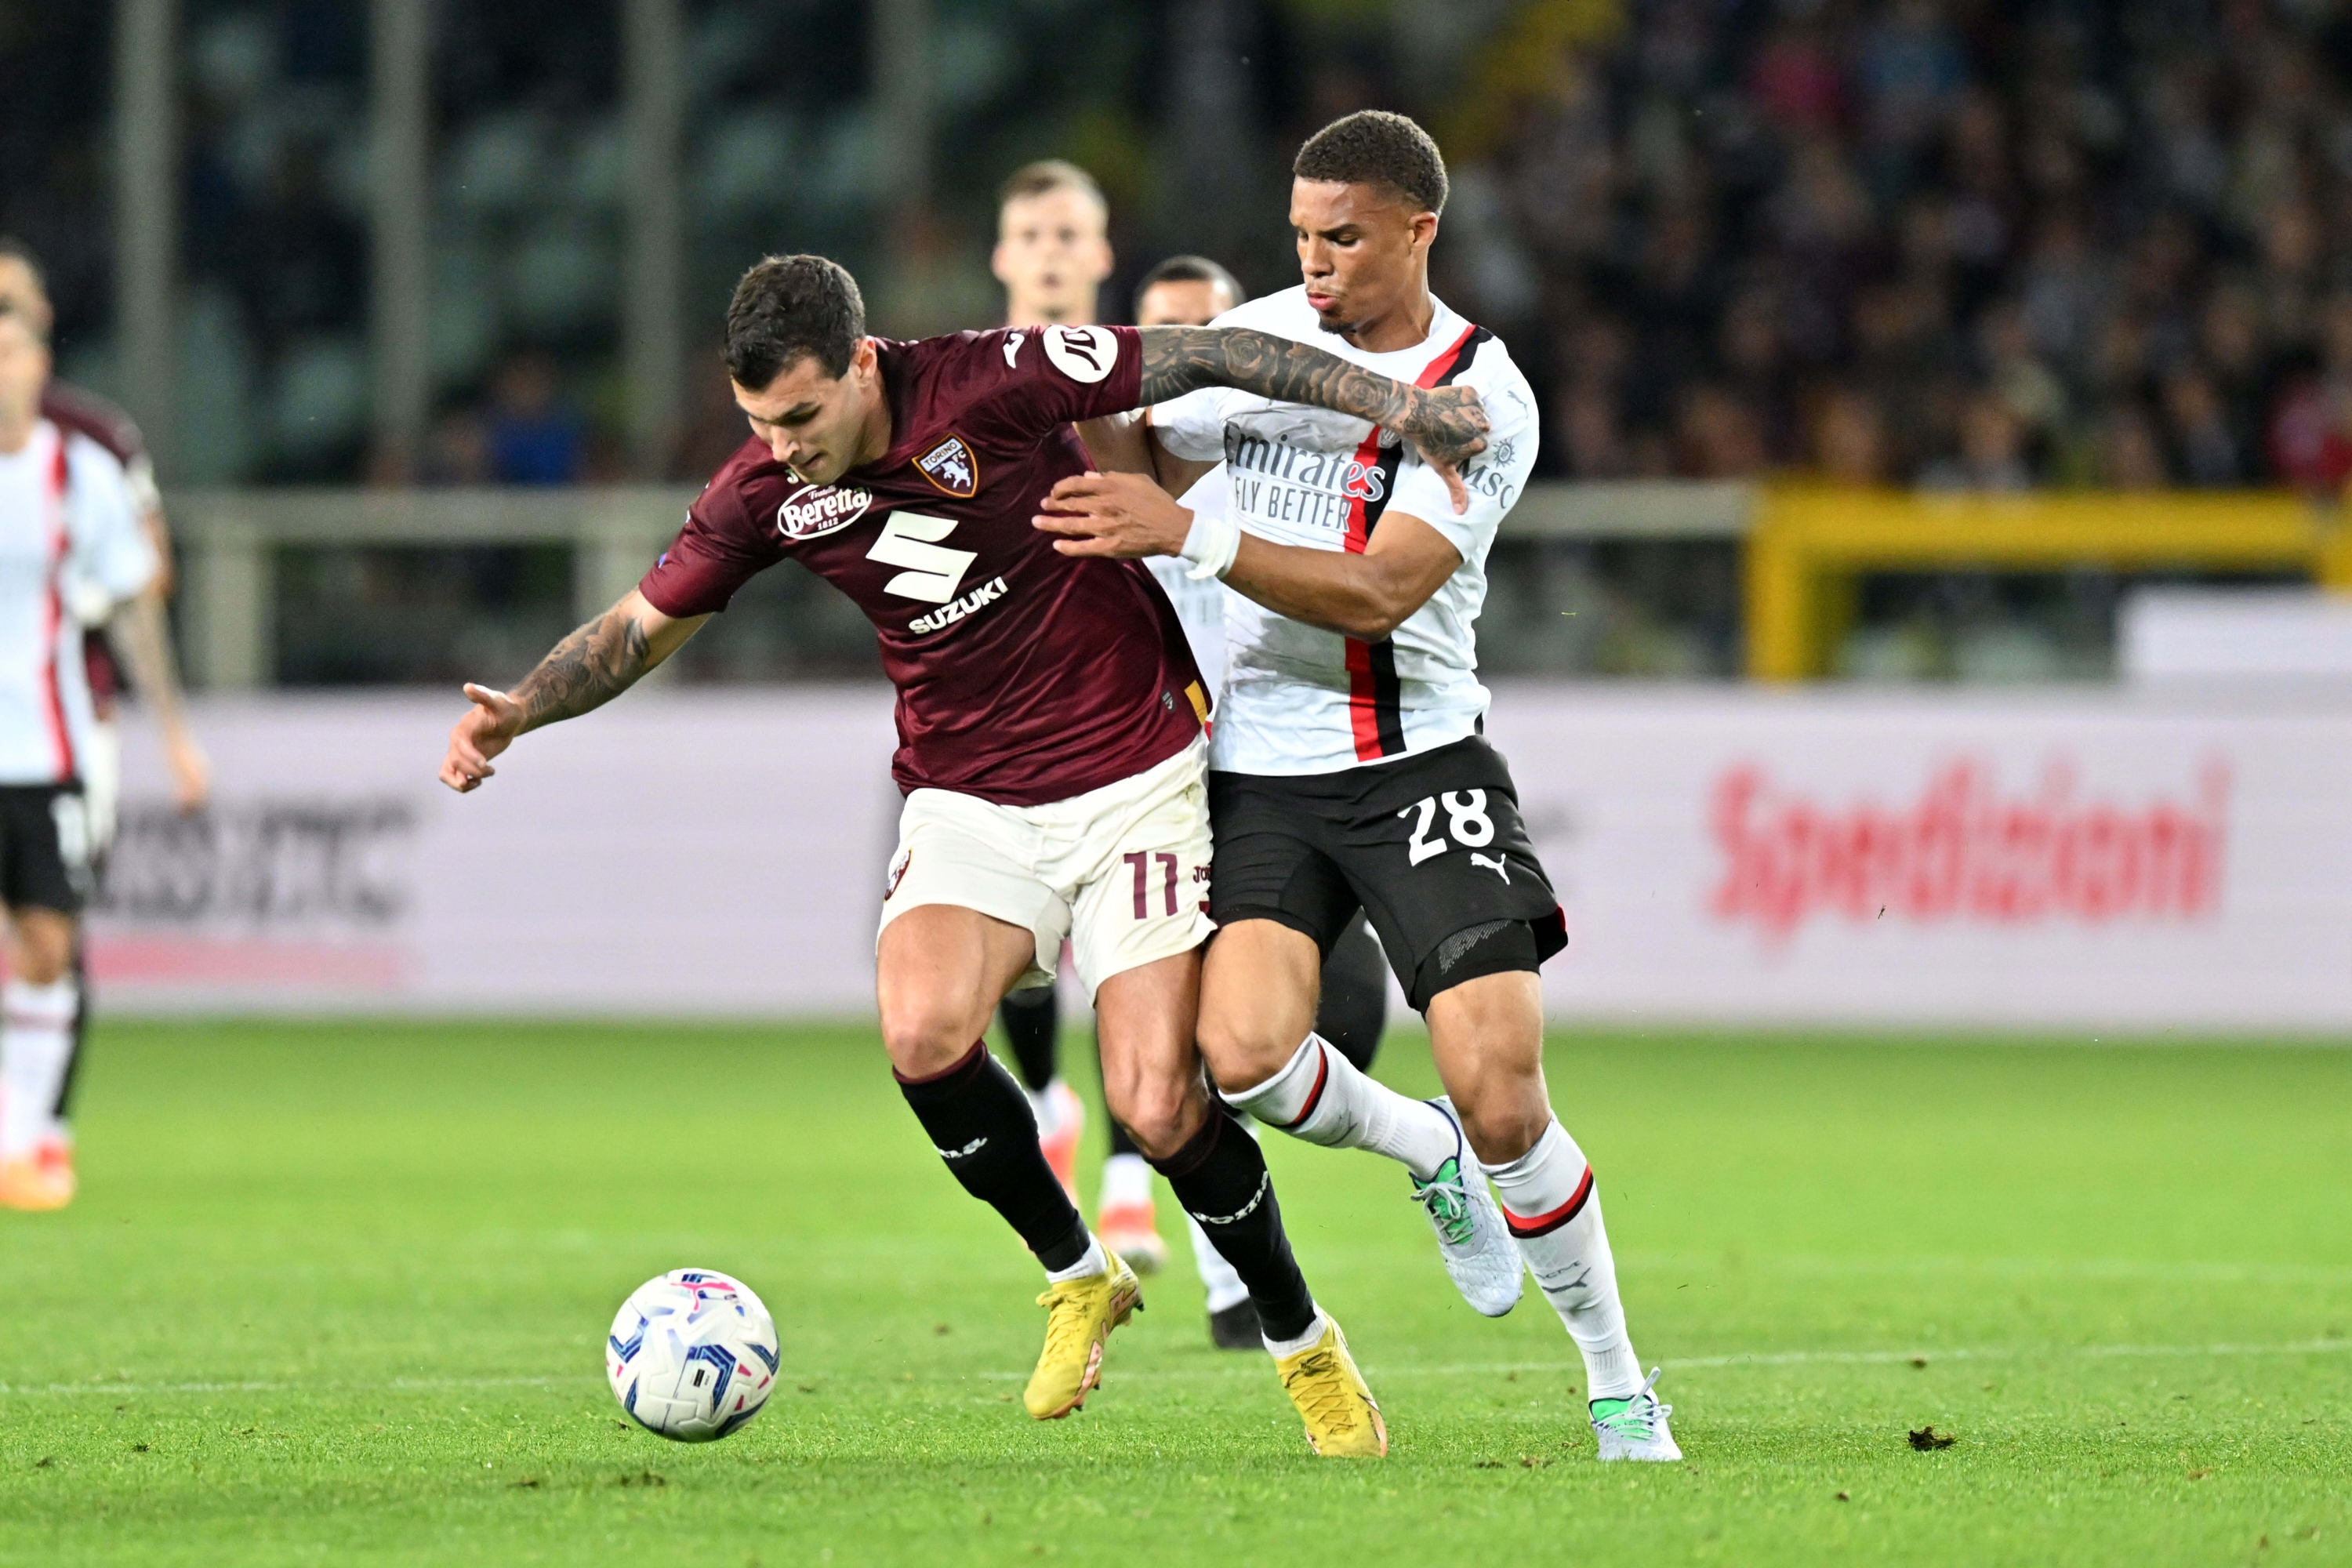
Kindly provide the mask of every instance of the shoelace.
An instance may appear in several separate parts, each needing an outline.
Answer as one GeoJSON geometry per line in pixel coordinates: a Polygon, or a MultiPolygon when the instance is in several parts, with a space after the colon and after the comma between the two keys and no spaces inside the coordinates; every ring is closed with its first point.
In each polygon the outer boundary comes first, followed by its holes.
{"type": "Polygon", "coordinates": [[[1411,1196],[1427,1212],[1450,1245],[1465,1246],[1473,1237],[1475,1228],[1471,1207],[1458,1160],[1454,1176],[1449,1181],[1441,1174],[1424,1184],[1418,1184],[1411,1196]]]}
{"type": "Polygon", "coordinates": [[[1318,1350],[1310,1352],[1284,1376],[1286,1389],[1304,1414],[1318,1420],[1326,1428],[1337,1431],[1351,1430],[1356,1419],[1355,1403],[1339,1370],[1337,1356],[1333,1352],[1318,1350]],[[1302,1399],[1296,1386],[1305,1382],[1308,1386],[1302,1399]]]}
{"type": "Polygon", "coordinates": [[[1079,1345],[1088,1340],[1088,1315],[1082,1310],[1083,1281],[1073,1281],[1055,1286],[1038,1297],[1035,1303],[1050,1310],[1045,1352],[1048,1357],[1076,1353],[1079,1345]]]}
{"type": "Polygon", "coordinates": [[[1673,1406],[1656,1400],[1652,1391],[1663,1370],[1661,1366],[1654,1368],[1642,1386],[1622,1410],[1594,1420],[1595,1426],[1606,1426],[1613,1433],[1644,1442],[1654,1440],[1659,1424],[1672,1415],[1673,1406]]]}

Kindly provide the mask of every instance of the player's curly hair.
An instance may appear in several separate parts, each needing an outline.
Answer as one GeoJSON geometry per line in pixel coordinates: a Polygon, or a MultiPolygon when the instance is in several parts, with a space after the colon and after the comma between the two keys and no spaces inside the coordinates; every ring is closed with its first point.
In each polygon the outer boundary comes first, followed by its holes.
{"type": "Polygon", "coordinates": [[[866,334],[866,314],[859,287],[847,270],[828,258],[812,255],[768,256],[747,270],[736,288],[727,316],[724,357],[730,378],[752,393],[764,390],[779,374],[803,357],[814,357],[828,376],[837,379],[845,374],[856,346],[866,334]]]}
{"type": "Polygon", "coordinates": [[[1382,185],[1408,199],[1419,210],[1441,214],[1450,191],[1444,158],[1433,138],[1407,115],[1369,109],[1347,115],[1322,129],[1304,142],[1294,162],[1294,177],[1307,181],[1382,185]]]}

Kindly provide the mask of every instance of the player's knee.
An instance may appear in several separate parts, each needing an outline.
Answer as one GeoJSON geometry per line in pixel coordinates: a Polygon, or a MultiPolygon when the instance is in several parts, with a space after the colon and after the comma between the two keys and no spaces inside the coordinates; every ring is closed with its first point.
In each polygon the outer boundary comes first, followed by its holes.
{"type": "Polygon", "coordinates": [[[15,977],[29,984],[47,985],[64,977],[72,963],[73,927],[62,916],[47,916],[37,910],[37,918],[20,918],[16,924],[10,969],[15,977]]]}
{"type": "Polygon", "coordinates": [[[1224,1093],[1238,1094],[1255,1088],[1282,1070],[1305,1039],[1305,1030],[1287,1036],[1267,1028],[1263,1020],[1204,1013],[1197,1028],[1199,1049],[1212,1079],[1224,1093]]]}
{"type": "Polygon", "coordinates": [[[964,1010],[941,1006],[927,998],[885,998],[881,1009],[881,1031],[886,1051],[894,1068],[904,1077],[929,1077],[952,1066],[971,1050],[979,1032],[963,1015],[964,1010]]]}
{"type": "Polygon", "coordinates": [[[1554,1118],[1539,1079],[1530,1081],[1514,1078],[1474,1087],[1469,1094],[1452,1097],[1465,1133],[1482,1163],[1491,1166],[1511,1163],[1531,1149],[1554,1118]]]}

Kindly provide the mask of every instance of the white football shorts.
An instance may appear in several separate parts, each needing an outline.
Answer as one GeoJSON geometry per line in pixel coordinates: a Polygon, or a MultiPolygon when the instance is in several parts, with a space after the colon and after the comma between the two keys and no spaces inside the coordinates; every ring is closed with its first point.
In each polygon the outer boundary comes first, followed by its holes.
{"type": "Polygon", "coordinates": [[[1065,939],[1072,945],[1077,973],[1090,999],[1108,977],[1199,946],[1214,928],[1206,911],[1213,850],[1205,786],[1206,739],[1198,736],[1188,747],[1140,773],[1059,802],[1032,806],[1005,805],[941,788],[919,788],[907,796],[880,921],[882,929],[910,909],[939,903],[963,907],[1033,931],[1034,962],[1015,988],[1052,984],[1065,939]]]}

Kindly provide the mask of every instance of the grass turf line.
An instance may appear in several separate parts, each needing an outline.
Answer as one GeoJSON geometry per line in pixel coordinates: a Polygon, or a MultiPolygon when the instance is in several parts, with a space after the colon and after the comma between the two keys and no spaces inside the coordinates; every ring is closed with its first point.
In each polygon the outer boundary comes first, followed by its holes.
{"type": "MultiPolygon", "coordinates": [[[[1346,1325],[1391,1422],[1392,1458],[1358,1466],[1312,1460],[1264,1358],[1212,1352],[1172,1204],[1161,1207],[1179,1260],[1111,1346],[1105,1387],[1070,1421],[1029,1423],[1016,1402],[1041,1327],[1034,1265],[940,1169],[863,1029],[352,1024],[159,1026],[114,1022],[93,1043],[80,1125],[85,1197],[61,1215],[1,1215],[0,1563],[613,1562],[688,1551],[700,1563],[1285,1562],[1611,1559],[1740,1563],[2346,1563],[2352,1552],[2352,1052],[1625,1033],[1556,1036],[1549,1060],[1555,1100],[1598,1166],[1638,1348],[1666,1369],[1687,1466],[1602,1468],[1592,1462],[1573,1352],[1538,1295],[1491,1323],[1453,1297],[1401,1174],[1370,1157],[1266,1140],[1300,1257],[1319,1298],[1346,1325]],[[601,1383],[600,1337],[625,1291],[658,1270],[691,1263],[740,1272],[778,1314],[786,1376],[767,1414],[719,1446],[669,1446],[624,1425],[601,1383]],[[1905,1433],[1930,1423],[1958,1443],[1919,1454],[1905,1433]]],[[[1424,1044],[1400,1031],[1381,1063],[1391,1082],[1433,1092],[1424,1044]]]]}

